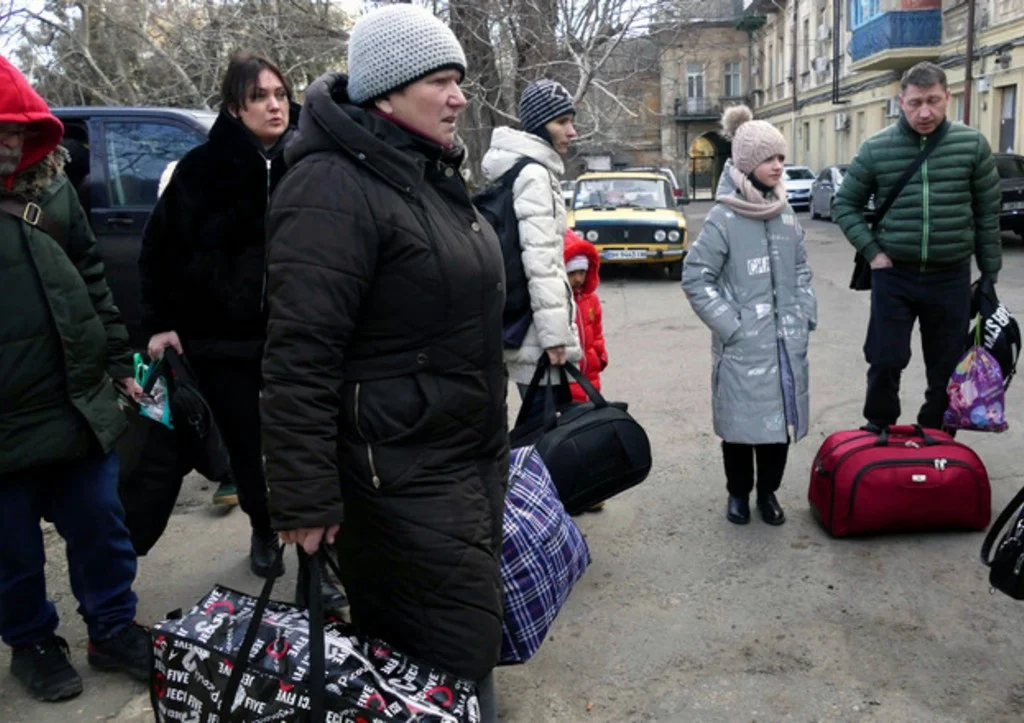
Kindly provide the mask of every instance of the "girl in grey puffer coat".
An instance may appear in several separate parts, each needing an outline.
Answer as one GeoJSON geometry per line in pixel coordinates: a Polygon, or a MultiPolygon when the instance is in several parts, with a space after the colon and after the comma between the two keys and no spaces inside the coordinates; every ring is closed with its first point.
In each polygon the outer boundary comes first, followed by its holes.
{"type": "Polygon", "coordinates": [[[754,458],[757,462],[757,504],[764,521],[776,526],[786,520],[775,496],[783,477],[789,444],[806,436],[809,419],[808,368],[807,352],[809,332],[816,327],[817,312],[802,230],[787,200],[781,177],[786,149],[785,138],[768,122],[751,120],[752,113],[744,106],[728,109],[722,123],[732,140],[732,160],[726,163],[717,193],[718,200],[684,261],[682,286],[695,313],[712,329],[712,402],[715,433],[721,437],[729,497],[727,519],[740,525],[749,522],[749,494],[754,488],[754,458]]]}

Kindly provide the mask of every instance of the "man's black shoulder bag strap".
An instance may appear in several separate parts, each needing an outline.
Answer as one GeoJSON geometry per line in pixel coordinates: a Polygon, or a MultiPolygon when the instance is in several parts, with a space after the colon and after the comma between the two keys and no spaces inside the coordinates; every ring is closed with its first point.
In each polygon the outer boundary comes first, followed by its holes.
{"type": "MultiPolygon", "coordinates": [[[[934,132],[926,144],[908,166],[892,188],[882,204],[876,211],[875,219],[872,226],[873,231],[878,229],[883,218],[910,180],[941,141],[948,130],[950,123],[947,121],[934,132]]],[[[854,290],[871,290],[871,273],[870,264],[858,251],[855,255],[855,267],[849,287],[854,290]]]]}
{"type": "Polygon", "coordinates": [[[68,239],[67,230],[63,225],[46,215],[38,204],[18,198],[5,197],[0,199],[0,210],[34,227],[38,228],[53,238],[63,250],[67,250],[68,239]]]}

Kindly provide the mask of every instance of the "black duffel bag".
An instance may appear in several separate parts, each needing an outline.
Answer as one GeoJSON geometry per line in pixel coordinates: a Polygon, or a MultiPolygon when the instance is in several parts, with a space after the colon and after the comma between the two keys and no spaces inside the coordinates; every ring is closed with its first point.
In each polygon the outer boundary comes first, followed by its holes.
{"type": "Polygon", "coordinates": [[[200,392],[197,378],[184,356],[169,346],[150,374],[143,392],[149,394],[159,377],[165,380],[174,429],[141,414],[136,403],[127,403],[128,429],[116,445],[120,459],[119,492],[133,546],[138,556],[146,555],[162,536],[171,517],[182,486],[184,476],[195,470],[212,482],[221,483],[232,479],[229,453],[208,403],[200,392]]]}
{"type": "Polygon", "coordinates": [[[541,380],[553,371],[546,353],[539,362],[510,437],[511,447],[535,446],[550,473],[564,507],[569,514],[578,514],[642,482],[649,474],[652,464],[650,443],[645,431],[627,411],[624,404],[607,402],[582,373],[572,363],[558,369],[563,384],[569,384],[567,374],[583,388],[590,401],[583,403],[574,403],[556,410],[552,386],[541,387],[541,380]],[[531,409],[537,394],[545,394],[544,414],[538,419],[526,422],[526,411],[531,409]]]}
{"type": "Polygon", "coordinates": [[[1015,600],[1024,600],[1024,488],[1022,488],[1003,510],[989,529],[981,551],[982,562],[990,568],[989,578],[991,587],[1002,592],[1015,600]]]}

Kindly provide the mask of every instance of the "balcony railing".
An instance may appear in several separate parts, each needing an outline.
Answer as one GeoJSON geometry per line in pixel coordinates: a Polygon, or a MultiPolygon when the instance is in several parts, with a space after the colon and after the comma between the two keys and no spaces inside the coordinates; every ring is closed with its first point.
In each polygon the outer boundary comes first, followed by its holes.
{"type": "Polygon", "coordinates": [[[750,104],[751,100],[748,96],[702,96],[691,98],[677,98],[674,107],[674,114],[677,120],[688,120],[706,118],[717,118],[726,107],[742,103],[750,104]]]}
{"type": "Polygon", "coordinates": [[[937,48],[942,42],[942,9],[927,9],[923,10],[889,12],[881,14],[853,31],[849,50],[855,70],[893,70],[912,65],[921,60],[930,59],[937,55],[937,48]]]}

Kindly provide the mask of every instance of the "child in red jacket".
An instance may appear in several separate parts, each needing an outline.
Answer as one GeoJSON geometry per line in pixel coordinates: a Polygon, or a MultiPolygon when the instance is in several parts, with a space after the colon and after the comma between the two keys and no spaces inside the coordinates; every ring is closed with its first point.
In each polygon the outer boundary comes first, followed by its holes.
{"type": "MultiPolygon", "coordinates": [[[[569,280],[574,293],[577,309],[577,320],[583,357],[579,367],[596,389],[600,389],[600,373],[609,365],[602,325],[602,309],[596,290],[599,284],[599,255],[593,244],[586,241],[569,228],[564,238],[564,257],[569,280]]],[[[588,401],[588,396],[579,384],[571,383],[572,398],[576,401],[588,401]]]]}

